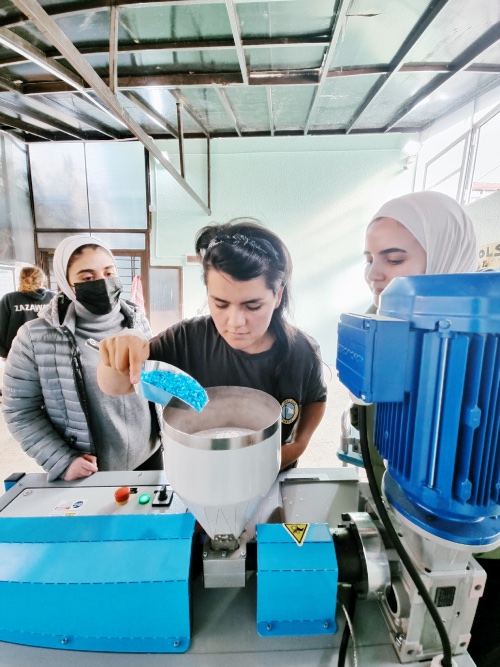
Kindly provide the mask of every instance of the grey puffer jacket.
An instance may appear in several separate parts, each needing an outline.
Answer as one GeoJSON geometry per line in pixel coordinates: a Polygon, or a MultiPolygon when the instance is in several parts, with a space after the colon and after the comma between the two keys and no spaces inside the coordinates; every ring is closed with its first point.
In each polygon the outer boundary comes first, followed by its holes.
{"type": "MultiPolygon", "coordinates": [[[[48,474],[49,482],[61,476],[74,459],[85,453],[95,453],[89,419],[79,350],[74,336],[75,324],[75,314],[74,305],[60,293],[39,313],[39,318],[20,327],[6,364],[3,382],[3,412],[9,431],[20,443],[24,451],[38,463],[48,474]]],[[[128,327],[140,331],[150,338],[151,332],[148,322],[141,310],[129,301],[120,300],[120,306],[128,327]]],[[[161,413],[157,408],[158,432],[161,433],[161,413]]]]}

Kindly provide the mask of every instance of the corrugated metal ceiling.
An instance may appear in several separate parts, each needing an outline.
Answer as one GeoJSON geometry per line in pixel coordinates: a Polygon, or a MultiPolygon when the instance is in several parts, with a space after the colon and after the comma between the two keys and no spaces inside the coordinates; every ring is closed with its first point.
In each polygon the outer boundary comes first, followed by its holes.
{"type": "Polygon", "coordinates": [[[500,85],[500,1],[494,0],[271,0],[267,2],[189,0],[42,0],[0,0],[0,127],[28,141],[80,139],[124,139],[134,137],[141,129],[154,138],[178,136],[180,115],[184,137],[376,132],[421,130],[475,96],[500,85]],[[110,99],[96,83],[95,72],[109,88],[110,99]],[[62,37],[69,38],[78,51],[71,51],[62,37]]]}

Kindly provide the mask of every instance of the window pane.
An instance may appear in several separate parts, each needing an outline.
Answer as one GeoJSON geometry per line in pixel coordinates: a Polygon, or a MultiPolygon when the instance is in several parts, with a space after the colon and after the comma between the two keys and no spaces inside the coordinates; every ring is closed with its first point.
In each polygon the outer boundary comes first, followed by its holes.
{"type": "MultiPolygon", "coordinates": [[[[462,140],[437,158],[428,164],[425,180],[424,189],[429,190],[444,191],[436,186],[454,176],[458,173],[457,180],[457,190],[464,154],[465,140],[462,140]]],[[[457,197],[457,192],[449,196],[457,197]]]]}
{"type": "Polygon", "coordinates": [[[500,113],[497,114],[480,128],[478,147],[474,171],[473,181],[470,196],[470,202],[487,196],[494,192],[500,190],[500,154],[498,148],[498,138],[500,135],[500,113]]]}
{"type": "Polygon", "coordinates": [[[122,298],[130,300],[131,294],[131,287],[132,281],[135,275],[141,275],[141,260],[140,256],[127,255],[115,255],[114,257],[116,266],[117,266],[119,276],[123,286],[122,298]]]}
{"type": "MultiPolygon", "coordinates": [[[[111,250],[145,250],[145,236],[140,233],[129,234],[123,233],[92,233],[92,235],[104,242],[111,250]]],[[[72,234],[69,232],[41,232],[37,234],[37,241],[39,249],[44,250],[55,249],[61,240],[72,234]]]]}
{"type": "Polygon", "coordinates": [[[127,250],[145,250],[145,235],[141,233],[96,233],[92,232],[92,235],[98,238],[102,241],[112,250],[116,250],[120,249],[127,250]]]}
{"type": "Polygon", "coordinates": [[[89,223],[85,169],[84,144],[62,143],[52,143],[31,144],[29,150],[36,228],[89,228],[89,223]]]}
{"type": "MultiPolygon", "coordinates": [[[[4,159],[0,168],[0,179],[5,189],[3,193],[0,209],[6,208],[0,215],[0,229],[10,228],[11,238],[15,260],[33,264],[35,260],[35,252],[33,228],[33,220],[31,208],[27,169],[27,148],[3,136],[4,159]]],[[[8,253],[8,247],[1,242],[0,247],[1,257],[6,260],[8,253]]]]}
{"type": "Polygon", "coordinates": [[[453,199],[457,199],[458,195],[458,191],[460,175],[460,171],[457,171],[448,178],[440,182],[432,188],[426,188],[428,189],[445,194],[453,198],[453,199]]]}
{"type": "Polygon", "coordinates": [[[154,335],[164,330],[181,319],[180,298],[181,272],[180,268],[161,267],[159,268],[150,268],[150,322],[154,335]]]}
{"type": "Polygon", "coordinates": [[[37,242],[39,250],[54,250],[61,241],[72,233],[64,232],[58,232],[54,233],[46,232],[41,232],[37,234],[37,242]]]}
{"type": "Polygon", "coordinates": [[[123,143],[96,142],[85,145],[88,186],[88,192],[90,223],[92,229],[104,228],[113,229],[145,229],[147,224],[146,185],[144,147],[139,142],[123,143]]]}

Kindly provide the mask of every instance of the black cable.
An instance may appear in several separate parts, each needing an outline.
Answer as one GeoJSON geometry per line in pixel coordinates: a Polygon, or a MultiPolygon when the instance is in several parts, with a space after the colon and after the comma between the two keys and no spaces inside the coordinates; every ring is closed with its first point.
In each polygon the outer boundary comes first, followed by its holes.
{"type": "MultiPolygon", "coordinates": [[[[347,619],[346,620],[341,640],[338,657],[337,667],[344,667],[346,658],[349,640],[351,636],[350,625],[347,619]]],[[[351,585],[347,612],[351,622],[353,621],[356,605],[357,593],[351,585]]]]}
{"type": "Polygon", "coordinates": [[[375,479],[369,451],[366,421],[366,406],[359,406],[358,414],[359,422],[360,444],[370,490],[379,516],[396,551],[412,579],[434,622],[442,643],[443,655],[441,662],[441,667],[452,667],[452,653],[451,644],[444,625],[437,609],[418,572],[403,546],[388,514],[375,479]]]}

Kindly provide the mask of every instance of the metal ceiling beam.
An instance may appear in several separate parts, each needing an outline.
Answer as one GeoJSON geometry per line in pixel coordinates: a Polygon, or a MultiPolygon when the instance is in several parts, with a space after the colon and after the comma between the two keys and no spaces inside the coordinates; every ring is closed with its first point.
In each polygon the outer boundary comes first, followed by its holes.
{"type": "Polygon", "coordinates": [[[134,88],[146,86],[165,86],[175,88],[192,85],[200,87],[206,87],[214,85],[228,85],[241,84],[241,75],[238,73],[203,73],[199,74],[189,73],[179,73],[181,74],[155,75],[123,76],[119,78],[119,88],[134,88]]]}
{"type": "MultiPolygon", "coordinates": [[[[309,136],[346,136],[344,128],[336,128],[334,129],[328,129],[310,130],[309,136]]],[[[396,128],[388,131],[389,134],[414,134],[422,131],[423,126],[396,128]]],[[[236,138],[239,136],[235,130],[226,131],[222,130],[213,132],[210,139],[223,138],[236,138]]],[[[273,137],[298,136],[303,136],[303,130],[299,129],[295,130],[275,130],[273,137]]],[[[272,137],[270,130],[247,130],[244,134],[245,137],[272,137]]],[[[354,129],[351,133],[352,135],[381,134],[384,128],[367,128],[358,130],[354,129]]],[[[201,133],[190,133],[188,139],[205,139],[206,137],[201,133]]],[[[152,137],[159,140],[167,138],[164,134],[158,133],[151,133],[152,137]]]]}
{"type": "MultiPolygon", "coordinates": [[[[90,92],[92,89],[89,84],[86,84],[86,89],[80,92],[76,91],[69,91],[75,96],[82,100],[83,102],[104,113],[111,118],[116,122],[124,127],[126,127],[124,123],[119,120],[110,110],[91,96],[90,92]]],[[[26,92],[23,87],[24,95],[26,92]]]]}
{"type": "Polygon", "coordinates": [[[129,91],[123,91],[121,94],[129,100],[135,105],[149,118],[163,129],[167,130],[170,134],[176,138],[178,138],[178,131],[143,100],[133,93],[129,91]]]}
{"type": "MultiPolygon", "coordinates": [[[[114,112],[113,112],[104,104],[95,99],[90,93],[92,89],[89,84],[86,84],[89,89],[79,92],[72,91],[72,94],[80,99],[85,103],[103,113],[110,118],[116,123],[128,130],[127,125],[118,118],[114,112]]],[[[127,138],[122,135],[118,135],[120,139],[127,138]]],[[[24,88],[23,91],[26,95],[24,88]]]]}
{"type": "MultiPolygon", "coordinates": [[[[139,44],[135,42],[127,44],[118,44],[117,53],[129,54],[154,52],[203,51],[234,50],[235,46],[234,40],[196,40],[192,41],[185,40],[181,41],[157,41],[153,43],[145,42],[139,44]]],[[[247,39],[242,41],[243,49],[294,47],[326,46],[330,42],[322,38],[315,38],[291,36],[293,37],[247,39]]],[[[109,55],[109,49],[101,43],[95,44],[76,45],[82,55],[109,55]]],[[[21,64],[28,61],[24,58],[10,56],[0,59],[0,68],[21,64]]],[[[58,59],[63,58],[54,48],[44,52],[47,57],[58,59]]]]}
{"type": "MultiPolygon", "coordinates": [[[[118,88],[121,92],[127,89],[132,90],[145,87],[162,87],[166,88],[197,87],[204,88],[217,85],[228,86],[241,85],[241,75],[237,73],[216,73],[195,74],[181,73],[150,75],[139,75],[123,76],[118,78],[118,88]]],[[[250,85],[282,85],[317,84],[318,78],[316,69],[311,71],[285,72],[265,72],[253,73],[250,78],[250,85]]],[[[61,81],[24,83],[22,87],[22,92],[27,95],[46,94],[72,91],[72,87],[61,81]]],[[[108,82],[108,78],[103,78],[104,83],[108,82]]]]}
{"type": "MultiPolygon", "coordinates": [[[[141,76],[127,76],[118,78],[118,88],[121,92],[149,87],[167,88],[171,94],[173,88],[206,88],[215,84],[226,86],[241,84],[241,78],[239,74],[231,73],[197,74],[179,73],[141,76]]],[[[307,85],[318,85],[318,73],[316,69],[311,71],[261,72],[255,72],[250,75],[250,85],[259,86],[307,85]]],[[[500,65],[480,64],[472,64],[459,70],[445,64],[429,64],[409,64],[402,67],[399,71],[408,73],[429,72],[442,73],[452,75],[461,71],[491,74],[500,74],[500,65]]],[[[7,80],[4,87],[30,96],[73,92],[73,87],[61,81],[51,81],[27,83],[12,88],[7,80]]],[[[389,70],[384,66],[347,68],[328,71],[327,78],[362,76],[385,73],[389,70]]],[[[193,112],[192,117],[202,128],[207,137],[209,133],[200,120],[193,112]]],[[[85,90],[89,90],[91,86],[85,85],[85,90]]],[[[0,77],[0,89],[3,81],[0,77]]],[[[186,110],[190,114],[185,100],[186,110]]],[[[105,77],[104,82],[109,81],[105,77]]]]}
{"type": "Polygon", "coordinates": [[[270,129],[271,136],[274,136],[275,129],[274,120],[274,112],[273,107],[272,90],[269,86],[266,88],[267,102],[268,106],[268,110],[270,129]]]}
{"type": "Polygon", "coordinates": [[[389,65],[389,69],[388,73],[380,77],[371,88],[346,125],[346,132],[349,133],[355,124],[401,69],[411,50],[443,9],[448,4],[449,0],[440,0],[430,4],[421,16],[400,47],[389,65]]]}
{"type": "Polygon", "coordinates": [[[22,92],[22,88],[21,84],[15,83],[9,79],[5,77],[0,75],[0,89],[21,93],[22,92]]]}
{"type": "MultiPolygon", "coordinates": [[[[133,89],[151,86],[171,88],[188,87],[207,87],[217,84],[223,86],[229,86],[241,84],[241,75],[233,72],[229,73],[180,73],[149,75],[135,75],[118,77],[118,90],[133,89]]],[[[250,86],[311,85],[318,85],[318,70],[283,71],[262,71],[249,73],[249,82],[250,86]]],[[[54,81],[36,82],[12,86],[9,80],[4,79],[5,83],[4,87],[30,95],[66,92],[74,90],[72,86],[58,80],[54,81]]],[[[327,78],[349,77],[388,73],[388,66],[365,66],[330,70],[327,74],[327,78]]],[[[441,63],[416,63],[403,66],[399,71],[407,73],[429,72],[454,74],[459,72],[451,66],[441,63]]],[[[494,64],[472,64],[459,71],[493,74],[500,73],[500,65],[494,64]]],[[[0,89],[2,86],[2,78],[0,78],[0,89]]],[[[89,89],[88,85],[84,84],[85,89],[89,89]]],[[[104,77],[105,82],[110,81],[104,77]]]]}
{"type": "Polygon", "coordinates": [[[183,105],[182,101],[176,103],[177,115],[178,133],[179,153],[181,174],[184,179],[185,176],[185,170],[184,147],[183,119],[182,117],[183,105]]]}
{"type": "Polygon", "coordinates": [[[444,74],[438,75],[426,86],[407,104],[402,107],[391,120],[386,127],[384,131],[390,130],[405,117],[420,103],[453,77],[464,71],[470,66],[492,46],[500,40],[500,23],[497,23],[472,44],[457,58],[451,64],[452,71],[444,74]]]}
{"type": "Polygon", "coordinates": [[[17,129],[30,134],[50,141],[54,138],[47,132],[41,129],[26,123],[17,119],[15,119],[0,113],[0,126],[3,125],[17,129]]]}
{"type": "Polygon", "coordinates": [[[47,126],[51,127],[67,135],[81,140],[86,138],[85,133],[77,129],[71,128],[64,124],[59,122],[54,118],[38,112],[27,107],[26,106],[13,103],[5,99],[0,99],[0,109],[4,109],[38,122],[42,123],[47,126]]]}
{"type": "Polygon", "coordinates": [[[204,124],[188,103],[185,98],[179,90],[167,90],[172,96],[176,102],[182,102],[184,110],[201,129],[207,138],[210,139],[210,134],[208,130],[204,124]]]}
{"type": "Polygon", "coordinates": [[[110,12],[110,23],[109,46],[109,87],[112,93],[116,94],[118,89],[117,78],[117,59],[118,37],[119,28],[118,23],[118,9],[116,6],[112,6],[110,12]]]}
{"type": "Polygon", "coordinates": [[[304,69],[302,70],[270,71],[262,71],[250,73],[250,85],[272,86],[287,85],[317,85],[319,78],[319,69],[304,69]]]}
{"type": "Polygon", "coordinates": [[[100,123],[94,119],[81,112],[68,107],[60,103],[56,100],[43,96],[32,96],[29,98],[31,103],[44,107],[49,107],[64,116],[68,116],[93,129],[101,133],[114,139],[118,139],[122,138],[122,135],[107,126],[100,123]]]}
{"type": "Polygon", "coordinates": [[[243,82],[247,86],[249,82],[248,77],[248,68],[242,42],[241,31],[241,27],[239,19],[233,0],[225,0],[226,7],[233,37],[243,82]]]}
{"type": "Polygon", "coordinates": [[[112,93],[95,71],[54,21],[35,0],[12,0],[13,4],[31,19],[40,31],[47,36],[50,41],[88,84],[116,116],[148,150],[190,196],[206,213],[210,215],[210,210],[202,200],[164,156],[154,142],[142,128],[123,108],[115,94],[112,93]]]}
{"type": "Polygon", "coordinates": [[[84,86],[84,80],[52,58],[47,58],[44,52],[34,46],[29,42],[11,31],[4,28],[0,28],[0,43],[10,49],[15,51],[32,62],[34,62],[44,69],[58,78],[64,81],[74,88],[83,90],[84,86]]]}
{"type": "MultiPolygon", "coordinates": [[[[370,75],[385,74],[390,72],[389,66],[366,66],[362,67],[355,66],[351,67],[334,68],[329,71],[327,77],[331,78],[370,75]]],[[[399,73],[419,73],[423,72],[440,73],[451,73],[454,71],[451,65],[446,63],[408,63],[399,69],[399,73]]],[[[480,64],[472,64],[464,69],[463,71],[479,73],[500,73],[500,65],[494,64],[478,63],[480,64]]]]}
{"type": "Polygon", "coordinates": [[[222,103],[226,112],[229,116],[234,127],[239,137],[241,137],[242,133],[238,123],[237,119],[224,90],[221,89],[217,86],[213,86],[222,103]]]}
{"type": "MultiPolygon", "coordinates": [[[[44,53],[29,42],[11,31],[4,28],[0,28],[0,44],[2,44],[26,57],[29,61],[34,62],[67,85],[67,90],[77,90],[82,92],[82,94],[87,95],[85,91],[85,84],[84,80],[52,58],[48,58],[44,53]]],[[[103,106],[98,105],[101,111],[109,115],[108,109],[103,106]]],[[[23,87],[21,92],[25,92],[23,87]]]]}
{"type": "Polygon", "coordinates": [[[352,0],[338,0],[334,23],[332,27],[331,37],[329,45],[324,56],[319,75],[319,82],[313,94],[313,98],[306,117],[303,133],[307,135],[309,129],[309,125],[316,105],[327,77],[328,72],[344,27],[348,10],[351,4],[352,0]]]}
{"type": "MultiPolygon", "coordinates": [[[[309,134],[312,136],[346,136],[345,131],[342,127],[341,129],[331,129],[311,130],[309,134]]],[[[389,133],[400,134],[414,134],[421,131],[421,127],[407,127],[390,130],[389,133]]],[[[303,130],[275,130],[274,137],[283,136],[303,136],[303,130]]],[[[351,134],[356,135],[381,134],[381,128],[368,128],[358,130],[354,129],[351,134]]],[[[250,131],[245,131],[245,137],[271,137],[270,131],[250,131]]],[[[212,138],[233,138],[238,136],[235,131],[227,132],[213,132],[212,138]]]]}

